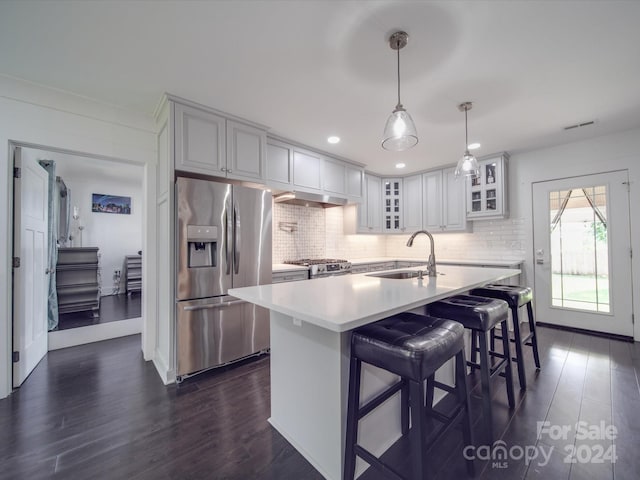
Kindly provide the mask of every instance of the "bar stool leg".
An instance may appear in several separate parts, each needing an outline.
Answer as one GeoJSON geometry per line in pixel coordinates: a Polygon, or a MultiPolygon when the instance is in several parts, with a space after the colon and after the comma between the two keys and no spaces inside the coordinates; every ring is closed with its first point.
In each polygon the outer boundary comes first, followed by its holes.
{"type": "Polygon", "coordinates": [[[538,349],[536,328],[533,313],[532,307],[532,303],[528,301],[527,306],[527,311],[529,322],[530,331],[532,335],[531,340],[533,350],[534,360],[537,370],[541,368],[538,349]]]}
{"type": "Polygon", "coordinates": [[[426,455],[424,455],[426,448],[424,429],[426,418],[424,406],[424,388],[422,382],[409,381],[410,387],[410,400],[411,420],[412,424],[409,435],[410,435],[411,449],[412,475],[412,480],[424,480],[426,455]]]}
{"type": "MultiPolygon", "coordinates": [[[[463,348],[456,356],[456,365],[455,369],[456,383],[456,388],[458,395],[459,402],[464,405],[464,416],[462,420],[462,424],[463,442],[465,446],[473,445],[472,429],[470,411],[470,401],[467,383],[465,350],[463,348]]],[[[466,459],[468,474],[473,477],[475,476],[475,468],[473,459],[466,459]]]]}
{"type": "Polygon", "coordinates": [[[403,379],[403,385],[401,389],[401,431],[403,436],[409,432],[409,397],[410,399],[409,385],[407,381],[403,379]]]}
{"type": "MultiPolygon", "coordinates": [[[[503,351],[506,361],[505,373],[505,377],[507,389],[508,403],[510,408],[514,408],[515,404],[513,385],[512,366],[507,321],[503,321],[501,324],[503,351]]],[[[519,343],[516,339],[516,345],[519,343]]]]}
{"type": "Polygon", "coordinates": [[[435,374],[431,374],[427,379],[426,390],[426,408],[430,410],[433,406],[435,387],[434,380],[435,382],[435,374]]]}
{"type": "MultiPolygon", "coordinates": [[[[479,333],[475,330],[471,330],[471,344],[470,361],[473,363],[478,363],[477,358],[477,354],[479,350],[479,347],[477,337],[479,333]]],[[[473,372],[474,368],[473,370],[472,368],[472,374],[473,372]]]]}
{"type": "Polygon", "coordinates": [[[348,394],[348,399],[347,422],[345,440],[346,445],[344,470],[343,475],[343,480],[353,480],[355,475],[355,466],[356,462],[355,447],[357,440],[358,415],[360,399],[361,369],[361,361],[352,355],[350,362],[350,372],[348,394]]]}
{"type": "Polygon", "coordinates": [[[518,307],[516,306],[511,308],[515,340],[515,346],[516,352],[515,359],[517,366],[519,383],[521,390],[526,390],[526,376],[522,346],[522,339],[520,331],[520,325],[518,311],[518,307]]]}
{"type": "Polygon", "coordinates": [[[477,332],[479,340],[480,356],[481,384],[484,422],[488,434],[489,442],[493,442],[493,426],[492,417],[491,394],[491,374],[490,376],[491,363],[488,349],[487,340],[485,332],[477,332]]]}

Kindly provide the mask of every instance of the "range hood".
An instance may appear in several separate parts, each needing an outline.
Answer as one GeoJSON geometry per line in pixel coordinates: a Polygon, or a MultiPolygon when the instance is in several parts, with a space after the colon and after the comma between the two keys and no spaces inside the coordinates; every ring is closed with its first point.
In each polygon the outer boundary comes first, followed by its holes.
{"type": "Polygon", "coordinates": [[[274,202],[320,208],[325,208],[343,206],[347,204],[347,199],[323,194],[317,194],[297,191],[295,192],[286,192],[279,194],[273,196],[274,202]]]}

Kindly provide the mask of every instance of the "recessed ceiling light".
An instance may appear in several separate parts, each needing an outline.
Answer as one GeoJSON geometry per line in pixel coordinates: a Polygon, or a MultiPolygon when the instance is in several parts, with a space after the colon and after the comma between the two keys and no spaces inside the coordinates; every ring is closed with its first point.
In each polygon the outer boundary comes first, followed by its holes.
{"type": "Polygon", "coordinates": [[[470,150],[474,150],[480,148],[481,146],[481,144],[479,143],[472,143],[468,145],[468,149],[470,150]]]}
{"type": "Polygon", "coordinates": [[[336,144],[340,142],[340,137],[336,136],[331,136],[327,138],[328,143],[332,144],[336,144]]]}
{"type": "Polygon", "coordinates": [[[399,169],[405,168],[406,164],[404,163],[398,163],[394,166],[399,169]]]}

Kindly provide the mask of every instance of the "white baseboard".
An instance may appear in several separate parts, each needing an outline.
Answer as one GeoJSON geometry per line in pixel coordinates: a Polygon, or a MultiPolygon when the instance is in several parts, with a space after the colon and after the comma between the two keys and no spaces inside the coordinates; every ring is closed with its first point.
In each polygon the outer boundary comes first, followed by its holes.
{"type": "Polygon", "coordinates": [[[48,350],[50,351],[80,345],[141,333],[142,329],[142,317],[128,319],[87,326],[56,331],[52,331],[48,333],[48,350]]]}
{"type": "Polygon", "coordinates": [[[156,349],[153,361],[155,367],[162,380],[165,385],[171,384],[176,382],[176,373],[174,369],[169,369],[167,363],[161,353],[156,349]]]}

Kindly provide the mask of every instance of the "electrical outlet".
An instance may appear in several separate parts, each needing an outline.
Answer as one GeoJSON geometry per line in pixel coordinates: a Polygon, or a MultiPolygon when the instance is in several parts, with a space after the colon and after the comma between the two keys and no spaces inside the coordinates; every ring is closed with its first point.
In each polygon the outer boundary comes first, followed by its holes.
{"type": "Polygon", "coordinates": [[[116,278],[120,278],[121,276],[121,270],[117,270],[117,268],[114,272],[114,277],[116,278]]]}

